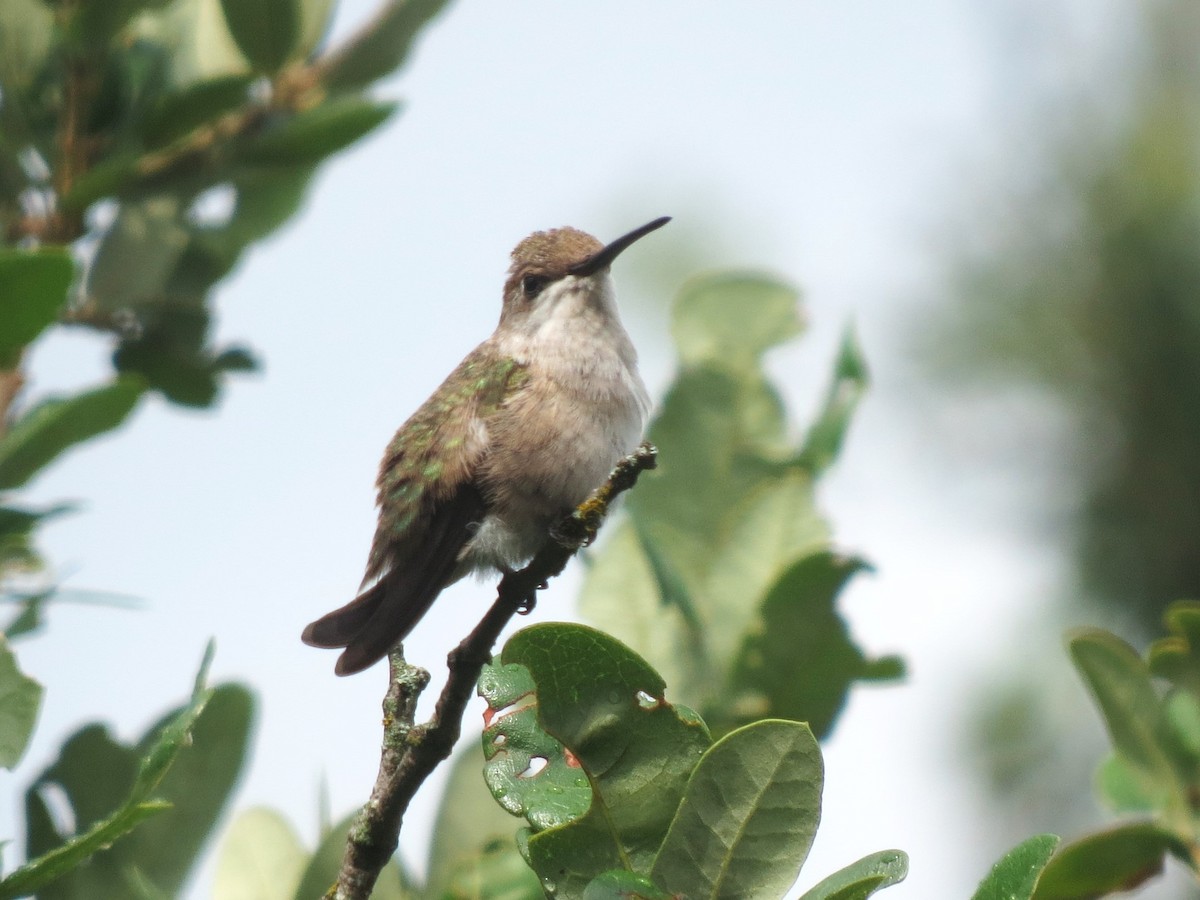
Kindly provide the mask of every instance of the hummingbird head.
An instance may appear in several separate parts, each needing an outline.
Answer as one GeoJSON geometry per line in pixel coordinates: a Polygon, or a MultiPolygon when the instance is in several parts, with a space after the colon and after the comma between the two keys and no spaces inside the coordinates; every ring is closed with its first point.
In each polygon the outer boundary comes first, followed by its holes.
{"type": "Polygon", "coordinates": [[[579,313],[589,309],[603,317],[615,317],[616,311],[609,269],[614,259],[634,242],[669,222],[671,217],[661,217],[605,245],[591,235],[570,227],[536,232],[520,242],[514,250],[504,292],[501,326],[534,331],[553,319],[579,313]]]}

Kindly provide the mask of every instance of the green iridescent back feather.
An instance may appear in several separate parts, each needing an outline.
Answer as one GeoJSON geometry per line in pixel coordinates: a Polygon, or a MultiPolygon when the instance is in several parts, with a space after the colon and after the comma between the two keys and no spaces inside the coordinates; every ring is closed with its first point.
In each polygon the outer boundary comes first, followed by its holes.
{"type": "Polygon", "coordinates": [[[380,520],[369,558],[364,584],[395,565],[402,565],[419,555],[423,535],[440,502],[448,500],[473,473],[487,447],[475,420],[484,425],[529,378],[524,366],[511,358],[495,357],[484,344],[471,353],[431,396],[398,430],[384,457],[377,482],[380,520]]]}

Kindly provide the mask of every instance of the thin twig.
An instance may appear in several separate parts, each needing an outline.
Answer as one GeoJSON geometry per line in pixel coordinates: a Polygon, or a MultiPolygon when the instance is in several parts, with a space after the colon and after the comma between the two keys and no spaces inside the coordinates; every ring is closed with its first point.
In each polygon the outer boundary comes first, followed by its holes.
{"type": "Polygon", "coordinates": [[[370,798],[352,824],[337,884],[325,895],[333,900],[367,900],[379,874],[397,848],[404,815],[418,788],[441,762],[448,758],[460,735],[462,718],[484,664],[489,661],[495,641],[515,613],[533,609],[537,591],[563,570],[571,557],[594,538],[614,499],[635,484],[641,472],[656,466],[657,450],[644,442],[635,453],[621,460],[604,484],[552,531],[552,537],[525,568],[505,575],[498,586],[497,599],[477,626],[447,657],[449,675],[429,722],[413,724],[417,698],[429,681],[428,673],[406,663],[401,645],[389,654],[391,678],[384,704],[384,732],[380,768],[370,798]]]}

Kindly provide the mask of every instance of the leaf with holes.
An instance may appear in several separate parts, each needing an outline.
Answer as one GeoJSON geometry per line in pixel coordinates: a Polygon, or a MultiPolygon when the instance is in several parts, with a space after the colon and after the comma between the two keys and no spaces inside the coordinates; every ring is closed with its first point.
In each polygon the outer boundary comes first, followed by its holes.
{"type": "Polygon", "coordinates": [[[536,687],[528,670],[524,666],[492,664],[484,667],[478,685],[479,693],[488,704],[483,735],[485,782],[498,804],[512,815],[524,817],[536,831],[573,821],[584,815],[591,803],[592,793],[588,780],[578,761],[566,751],[562,744],[538,726],[536,687]]]}
{"type": "Polygon", "coordinates": [[[547,759],[541,771],[519,784],[528,802],[521,808],[535,830],[527,842],[527,857],[548,893],[561,898],[580,897],[590,882],[604,872],[620,868],[647,874],[661,840],[681,800],[689,775],[710,741],[706,727],[692,711],[665,702],[663,680],[640,657],[614,639],[598,631],[578,625],[546,624],[524,629],[509,640],[500,657],[501,672],[517,665],[527,671],[530,682],[520,682],[514,673],[507,688],[493,683],[490,692],[511,729],[489,766],[513,744],[514,759],[507,764],[509,773],[526,772],[529,758],[547,759]],[[588,811],[581,817],[562,822],[561,797],[551,779],[559,773],[571,774],[571,802],[588,811]],[[546,796],[556,799],[544,805],[534,787],[548,771],[546,796]],[[590,806],[578,804],[576,792],[589,791],[590,806]],[[535,732],[542,732],[563,749],[544,742],[535,732]]]}
{"type": "Polygon", "coordinates": [[[695,900],[757,896],[782,896],[794,882],[813,842],[820,817],[823,770],[821,752],[807,724],[780,720],[763,720],[731,732],[709,748],[697,765],[651,871],[652,880],[670,893],[695,900]]]}

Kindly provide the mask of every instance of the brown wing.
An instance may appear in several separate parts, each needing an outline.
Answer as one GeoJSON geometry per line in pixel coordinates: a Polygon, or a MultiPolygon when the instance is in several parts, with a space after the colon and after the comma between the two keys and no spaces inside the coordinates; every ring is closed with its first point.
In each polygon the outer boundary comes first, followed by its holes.
{"type": "Polygon", "coordinates": [[[308,644],[323,647],[347,647],[336,666],[339,675],[359,671],[377,661],[419,621],[443,587],[454,577],[459,554],[486,512],[486,500],[474,483],[474,474],[487,449],[487,420],[524,381],[523,368],[511,360],[496,357],[486,342],[464,360],[458,368],[397,432],[381,464],[378,482],[379,521],[363,583],[375,582],[347,605],[308,625],[301,638],[308,644]]]}
{"type": "Polygon", "coordinates": [[[464,483],[452,498],[440,505],[420,546],[421,560],[398,561],[376,583],[345,606],[322,617],[305,628],[302,639],[310,645],[329,648],[345,647],[334,668],[338,675],[353,674],[371,666],[409,633],[453,576],[460,550],[470,537],[471,527],[483,518],[486,508],[482,495],[471,483],[464,483]]]}

